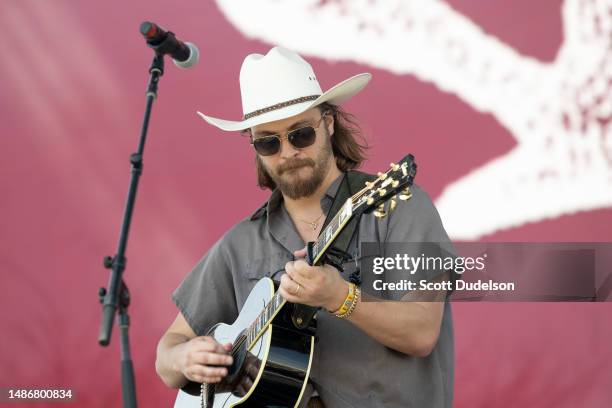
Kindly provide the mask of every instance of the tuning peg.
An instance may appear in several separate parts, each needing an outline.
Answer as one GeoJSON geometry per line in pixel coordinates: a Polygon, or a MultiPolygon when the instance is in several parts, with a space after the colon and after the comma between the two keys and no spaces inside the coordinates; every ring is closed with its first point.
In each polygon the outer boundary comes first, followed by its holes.
{"type": "Polygon", "coordinates": [[[410,199],[412,195],[412,193],[410,187],[406,187],[399,195],[399,199],[404,201],[410,199]]]}
{"type": "Polygon", "coordinates": [[[386,195],[387,191],[386,189],[382,188],[381,187],[378,191],[378,192],[381,197],[386,195]]]}
{"type": "Polygon", "coordinates": [[[391,186],[394,188],[397,188],[398,187],[400,183],[399,180],[394,180],[391,182],[391,186]]]}
{"type": "Polygon", "coordinates": [[[384,203],[382,204],[380,204],[377,209],[373,212],[376,218],[384,218],[387,214],[387,213],[384,208],[384,203]]]}
{"type": "Polygon", "coordinates": [[[368,197],[366,201],[367,205],[372,205],[374,202],[374,198],[372,197],[368,197]]]}
{"type": "Polygon", "coordinates": [[[383,180],[387,177],[387,173],[384,173],[378,172],[377,175],[381,180],[383,180]]]}
{"type": "Polygon", "coordinates": [[[365,186],[369,189],[371,189],[374,184],[373,182],[366,181],[365,184],[365,186]]]}
{"type": "Polygon", "coordinates": [[[397,171],[400,167],[399,165],[392,162],[391,164],[390,162],[390,167],[393,171],[397,171]]]}
{"type": "Polygon", "coordinates": [[[397,203],[396,201],[396,197],[395,196],[391,198],[390,203],[389,211],[393,211],[396,207],[397,203]]]}

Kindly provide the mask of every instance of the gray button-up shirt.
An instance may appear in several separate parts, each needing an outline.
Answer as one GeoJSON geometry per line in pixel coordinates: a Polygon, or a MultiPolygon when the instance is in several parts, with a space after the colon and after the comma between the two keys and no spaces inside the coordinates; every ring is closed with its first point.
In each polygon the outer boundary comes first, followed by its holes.
{"type": "MultiPolygon", "coordinates": [[[[317,314],[317,341],[310,379],[327,407],[451,407],[453,397],[454,355],[451,305],[446,301],[438,343],[431,354],[424,358],[410,356],[388,348],[370,337],[347,320],[339,319],[324,310],[317,314]]],[[[204,335],[211,326],[219,322],[233,323],[253,286],[263,276],[279,279],[287,262],[293,259],[292,252],[305,246],[282,203],[282,196],[279,191],[274,191],[267,203],[248,218],[237,224],[220,239],[198,263],[173,294],[173,299],[192,328],[199,335],[204,335]]],[[[407,201],[398,201],[396,209],[381,221],[370,214],[363,215],[359,227],[359,242],[445,242],[450,243],[439,216],[429,196],[422,190],[413,185],[413,197],[407,201]]],[[[323,211],[328,212],[343,177],[339,177],[330,187],[321,201],[323,211]]],[[[345,280],[355,268],[355,261],[345,264],[345,280]]],[[[352,252],[356,254],[356,242],[352,242],[352,252]]]]}

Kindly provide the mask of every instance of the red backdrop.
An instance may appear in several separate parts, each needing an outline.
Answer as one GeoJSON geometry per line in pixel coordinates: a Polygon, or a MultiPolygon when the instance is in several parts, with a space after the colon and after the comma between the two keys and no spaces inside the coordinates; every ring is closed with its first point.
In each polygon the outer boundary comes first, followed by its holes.
{"type": "MultiPolygon", "coordinates": [[[[227,229],[265,200],[267,193],[255,188],[252,150],[244,138],[214,130],[195,115],[196,109],[221,117],[241,117],[238,75],[243,57],[252,52],[266,53],[272,44],[245,35],[232,24],[213,1],[86,2],[68,1],[43,2],[8,0],[0,3],[0,23],[4,37],[0,44],[1,186],[0,215],[1,320],[0,387],[70,387],[76,396],[73,406],[107,407],[120,404],[119,339],[116,327],[110,348],[97,346],[100,311],[96,290],[107,283],[108,273],[102,266],[103,255],[114,255],[128,182],[130,153],[136,150],[151,52],[138,34],[139,22],[148,19],[173,30],[180,38],[198,43],[202,62],[192,70],[180,71],[167,63],[151,122],[142,177],[128,249],[127,280],[133,296],[131,337],[140,406],[169,406],[176,392],[166,389],[154,372],[156,342],[177,313],[169,295],[208,247],[227,229]]],[[[612,378],[611,304],[504,304],[455,304],[456,361],[455,406],[506,406],[609,407],[612,378]]],[[[341,62],[309,56],[324,89],[353,74],[369,70],[375,76],[369,87],[346,106],[360,119],[373,147],[365,170],[377,171],[407,152],[414,153],[419,164],[418,182],[436,199],[451,182],[516,147],[514,136],[493,117],[427,81],[345,59],[341,62]]],[[[562,1],[451,0],[453,9],[520,53],[544,63],[553,61],[563,40],[562,1]]],[[[594,210],[573,212],[479,236],[482,240],[551,241],[610,241],[611,208],[604,203],[594,210]]],[[[473,200],[491,194],[483,189],[473,200]]]]}

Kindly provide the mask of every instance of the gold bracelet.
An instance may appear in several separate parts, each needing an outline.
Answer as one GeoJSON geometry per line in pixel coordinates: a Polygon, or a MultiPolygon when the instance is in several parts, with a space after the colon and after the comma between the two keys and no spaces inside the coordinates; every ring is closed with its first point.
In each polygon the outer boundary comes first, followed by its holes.
{"type": "Polygon", "coordinates": [[[336,315],[342,315],[346,313],[349,309],[353,301],[355,294],[355,289],[356,285],[353,283],[349,283],[349,288],[348,293],[345,299],[339,308],[332,312],[330,312],[336,315]]]}
{"type": "Polygon", "coordinates": [[[350,284],[354,286],[354,296],[347,309],[344,313],[335,313],[336,317],[343,318],[348,318],[353,312],[356,307],[361,292],[359,287],[352,283],[350,284]]]}

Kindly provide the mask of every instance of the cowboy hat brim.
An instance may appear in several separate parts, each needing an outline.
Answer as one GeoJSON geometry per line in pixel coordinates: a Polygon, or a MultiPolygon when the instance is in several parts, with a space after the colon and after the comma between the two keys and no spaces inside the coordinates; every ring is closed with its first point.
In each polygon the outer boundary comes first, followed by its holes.
{"type": "Polygon", "coordinates": [[[371,74],[367,73],[362,73],[347,79],[337,84],[319,96],[317,99],[288,106],[258,115],[242,121],[232,121],[208,116],[198,111],[197,114],[201,116],[206,122],[225,131],[241,131],[257,125],[287,118],[300,114],[311,108],[326,102],[337,105],[342,103],[358,93],[366,86],[371,79],[371,74]]]}

